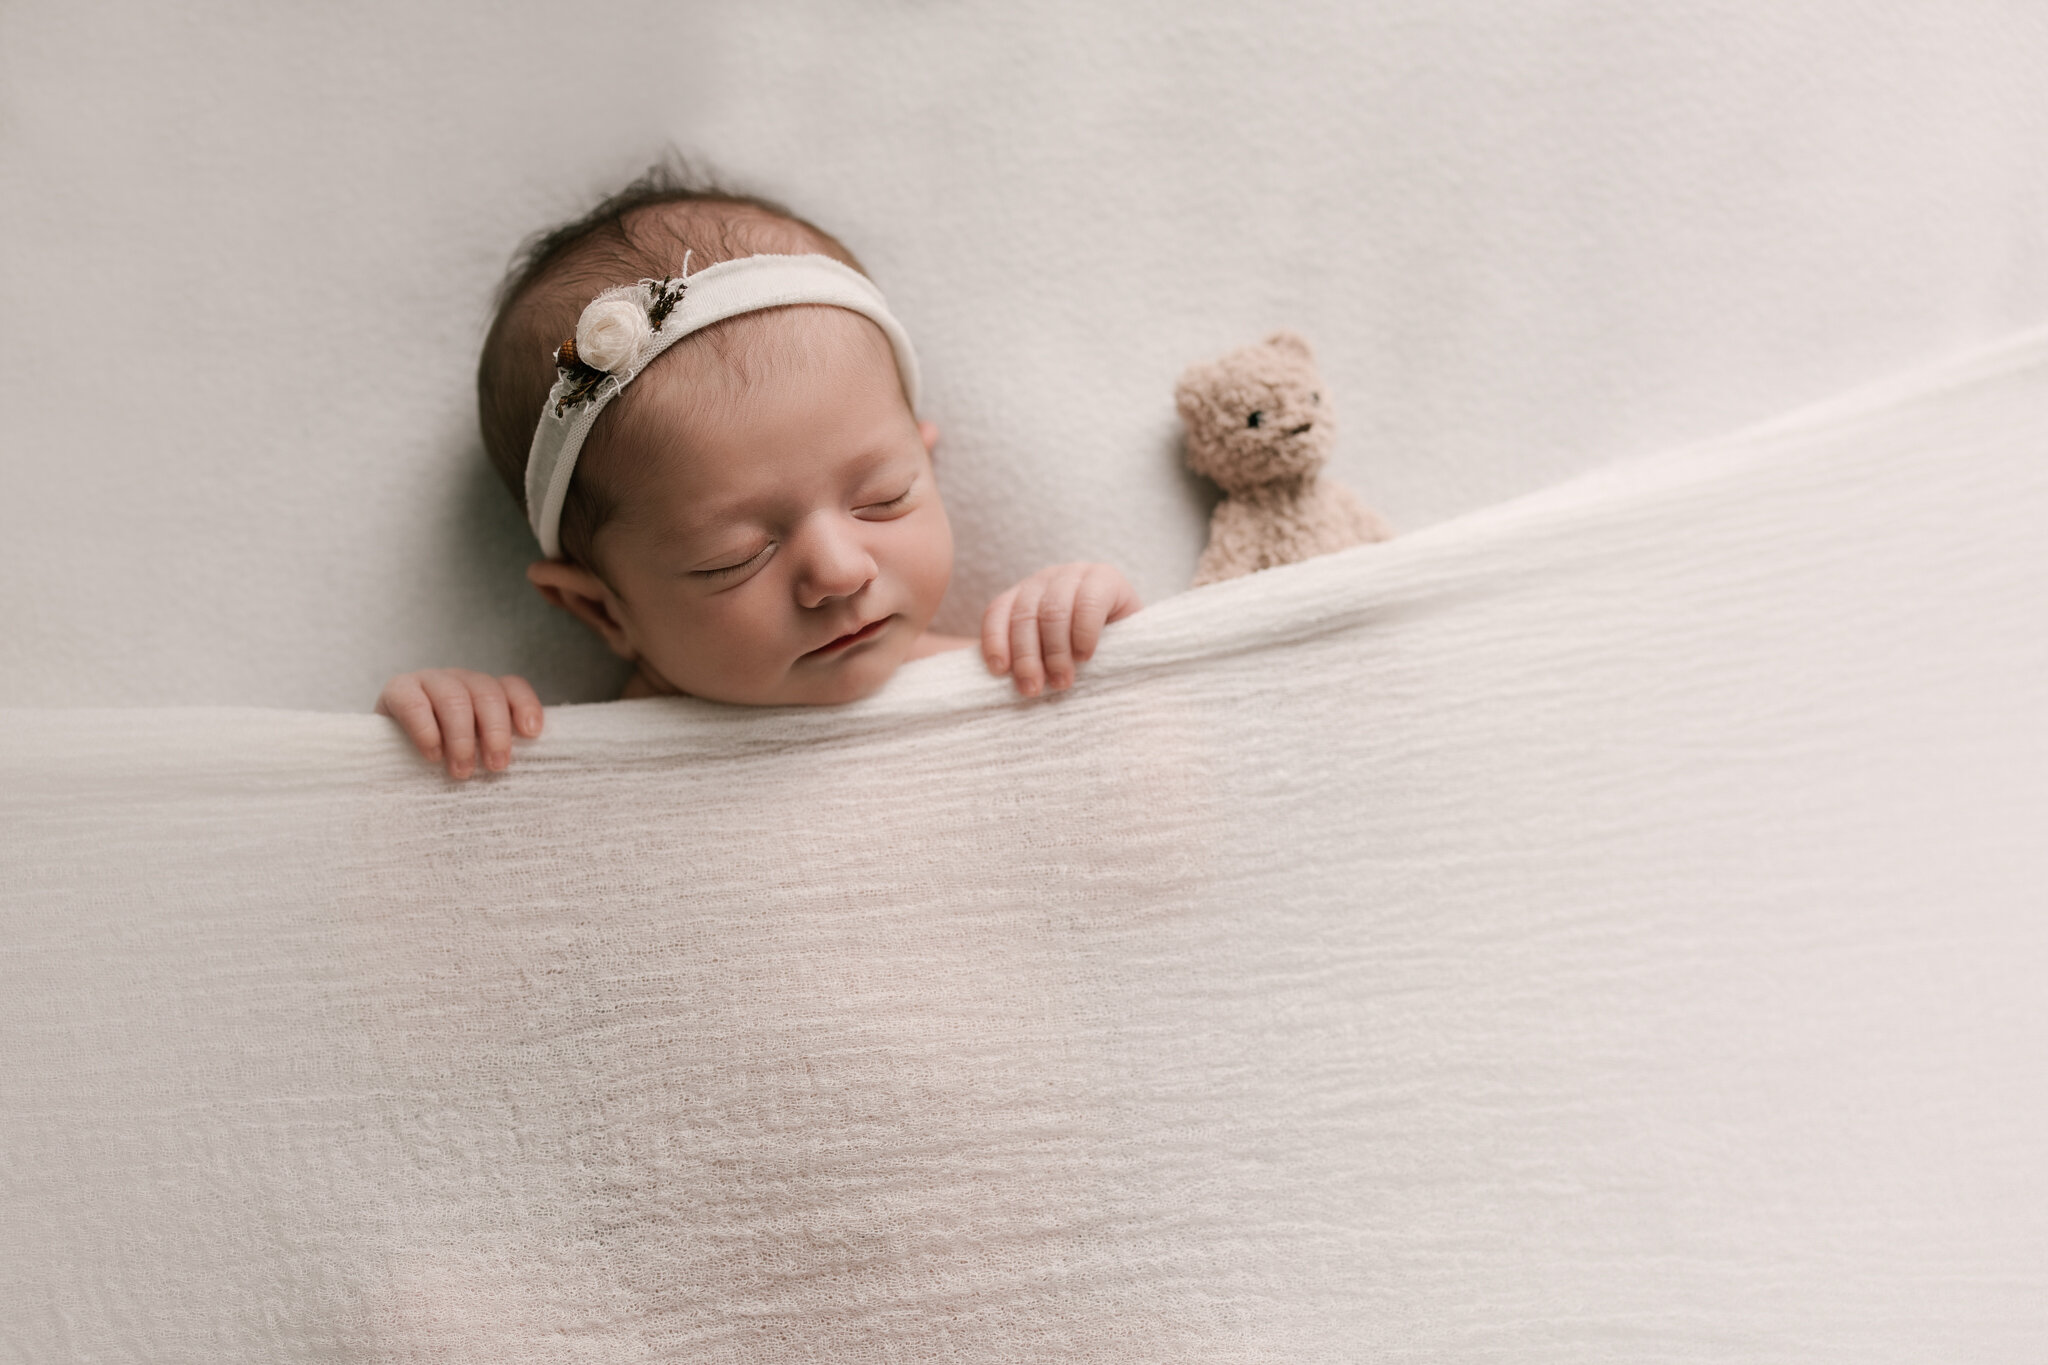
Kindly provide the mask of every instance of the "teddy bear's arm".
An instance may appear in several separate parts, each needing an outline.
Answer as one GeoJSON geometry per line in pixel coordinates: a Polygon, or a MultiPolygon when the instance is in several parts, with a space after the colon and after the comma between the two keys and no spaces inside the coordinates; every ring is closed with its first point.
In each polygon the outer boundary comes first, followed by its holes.
{"type": "Polygon", "coordinates": [[[1199,561],[1192,586],[1198,587],[1251,573],[1260,567],[1255,524],[1247,509],[1227,496],[1212,512],[1208,544],[1199,561]]]}
{"type": "Polygon", "coordinates": [[[1358,539],[1355,543],[1369,543],[1382,541],[1392,538],[1393,530],[1386,520],[1349,487],[1333,481],[1325,481],[1358,539]]]}

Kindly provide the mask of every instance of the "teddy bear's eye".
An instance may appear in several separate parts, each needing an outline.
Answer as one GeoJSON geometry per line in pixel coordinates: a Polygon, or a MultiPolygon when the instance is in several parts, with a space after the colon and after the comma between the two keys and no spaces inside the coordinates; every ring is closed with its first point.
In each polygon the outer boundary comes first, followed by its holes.
{"type": "Polygon", "coordinates": [[[1311,403],[1319,404],[1320,398],[1320,393],[1311,393],[1311,403]]]}
{"type": "Polygon", "coordinates": [[[1249,428],[1260,428],[1263,417],[1262,411],[1254,410],[1248,414],[1247,424],[1249,428]]]}

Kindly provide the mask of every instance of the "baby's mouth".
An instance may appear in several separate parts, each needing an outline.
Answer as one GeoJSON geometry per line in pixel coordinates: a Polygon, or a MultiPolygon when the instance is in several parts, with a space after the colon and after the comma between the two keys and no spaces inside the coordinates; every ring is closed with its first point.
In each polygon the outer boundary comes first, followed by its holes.
{"type": "Polygon", "coordinates": [[[854,632],[842,636],[806,654],[806,658],[831,656],[851,647],[865,642],[878,636],[892,618],[884,617],[871,622],[854,632]]]}

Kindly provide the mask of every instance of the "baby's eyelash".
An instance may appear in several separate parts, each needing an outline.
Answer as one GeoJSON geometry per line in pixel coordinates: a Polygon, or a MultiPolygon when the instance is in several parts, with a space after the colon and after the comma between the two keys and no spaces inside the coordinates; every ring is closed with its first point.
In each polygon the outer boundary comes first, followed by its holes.
{"type": "Polygon", "coordinates": [[[729,565],[709,569],[692,571],[694,575],[705,577],[721,577],[735,573],[751,565],[773,545],[771,544],[742,561],[729,565]]]}
{"type": "Polygon", "coordinates": [[[885,502],[869,505],[870,508],[888,509],[899,505],[908,499],[915,490],[916,485],[914,483],[896,497],[885,502]]]}

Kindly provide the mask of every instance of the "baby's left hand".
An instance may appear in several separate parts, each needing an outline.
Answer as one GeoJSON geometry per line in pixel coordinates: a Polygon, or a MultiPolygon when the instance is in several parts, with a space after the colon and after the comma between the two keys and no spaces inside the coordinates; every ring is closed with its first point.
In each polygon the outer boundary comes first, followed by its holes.
{"type": "Polygon", "coordinates": [[[1076,664],[1092,656],[1104,626],[1137,612],[1143,604],[1120,571],[1107,564],[1073,563],[1044,568],[998,596],[987,608],[982,625],[982,646],[989,671],[998,677],[1009,673],[1021,695],[1034,696],[1046,687],[1061,691],[1073,685],[1076,664]]]}

